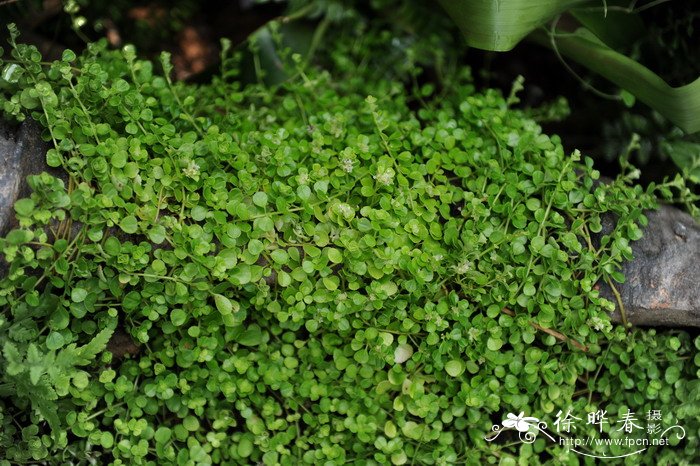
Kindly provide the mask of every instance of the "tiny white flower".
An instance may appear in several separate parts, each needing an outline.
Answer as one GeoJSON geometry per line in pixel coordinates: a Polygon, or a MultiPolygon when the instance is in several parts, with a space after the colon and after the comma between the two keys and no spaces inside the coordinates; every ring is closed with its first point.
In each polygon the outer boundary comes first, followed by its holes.
{"type": "Polygon", "coordinates": [[[351,173],[353,171],[353,167],[354,163],[352,159],[348,158],[343,158],[341,161],[341,169],[347,173],[351,173]]]}
{"type": "Polygon", "coordinates": [[[309,175],[306,173],[301,173],[298,177],[298,181],[300,185],[306,185],[309,181],[309,175]]]}
{"type": "Polygon", "coordinates": [[[480,336],[481,332],[478,328],[472,327],[467,331],[467,335],[471,341],[476,341],[476,339],[480,336]]]}
{"type": "Polygon", "coordinates": [[[198,164],[197,164],[193,161],[189,161],[187,167],[183,170],[183,174],[191,178],[195,178],[199,173],[200,168],[198,164]]]}
{"type": "Polygon", "coordinates": [[[607,326],[605,321],[599,317],[596,316],[591,318],[588,321],[589,325],[593,327],[596,331],[601,331],[606,330],[607,326]]]}
{"type": "Polygon", "coordinates": [[[354,214],[354,212],[352,208],[349,204],[344,203],[340,203],[337,207],[338,212],[342,215],[348,217],[346,216],[350,216],[354,214]]]}
{"type": "Polygon", "coordinates": [[[320,154],[323,148],[323,144],[322,140],[314,139],[311,145],[311,149],[314,154],[320,154]]]}
{"type": "Polygon", "coordinates": [[[330,124],[330,132],[336,139],[341,137],[343,132],[343,128],[342,123],[335,119],[331,119],[330,124]]]}
{"type": "Polygon", "coordinates": [[[520,140],[520,136],[516,133],[515,132],[511,132],[508,136],[507,143],[509,146],[513,147],[517,146],[520,140]]]}
{"type": "Polygon", "coordinates": [[[471,266],[471,265],[470,261],[464,260],[463,261],[453,267],[454,270],[457,274],[462,275],[466,273],[470,270],[471,266]]]}
{"type": "Polygon", "coordinates": [[[380,170],[374,175],[374,179],[379,183],[385,185],[389,185],[393,182],[394,173],[391,168],[385,168],[380,170]]]}
{"type": "Polygon", "coordinates": [[[308,237],[305,232],[302,226],[297,224],[298,225],[294,225],[293,229],[293,233],[295,236],[297,240],[304,241],[308,239],[308,237]]]}

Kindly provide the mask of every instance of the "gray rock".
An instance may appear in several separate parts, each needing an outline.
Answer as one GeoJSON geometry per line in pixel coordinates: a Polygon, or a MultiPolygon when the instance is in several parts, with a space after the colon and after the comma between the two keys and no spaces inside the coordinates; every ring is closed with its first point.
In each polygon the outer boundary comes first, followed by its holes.
{"type": "Polygon", "coordinates": [[[26,179],[28,175],[50,170],[45,161],[45,155],[48,147],[41,137],[41,128],[34,120],[28,119],[20,125],[13,126],[0,120],[0,235],[5,235],[15,224],[14,204],[16,200],[29,194],[26,179]]]}
{"type": "MultiPolygon", "coordinates": [[[[623,305],[628,323],[639,326],[655,326],[678,327],[687,326],[700,327],[700,227],[690,215],[670,206],[663,206],[658,210],[645,213],[649,221],[642,238],[632,243],[633,260],[623,264],[623,272],[626,278],[625,284],[615,284],[623,305]]],[[[600,294],[615,303],[617,308],[611,316],[614,321],[622,322],[622,316],[615,296],[609,285],[600,283],[600,294]]],[[[610,230],[612,220],[608,217],[605,222],[603,232],[610,230]]]]}

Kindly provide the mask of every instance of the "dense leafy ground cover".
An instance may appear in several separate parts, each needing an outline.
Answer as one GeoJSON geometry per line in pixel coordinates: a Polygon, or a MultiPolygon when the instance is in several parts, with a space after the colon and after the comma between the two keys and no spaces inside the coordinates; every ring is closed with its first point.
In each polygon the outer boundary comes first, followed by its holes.
{"type": "MultiPolygon", "coordinates": [[[[48,164],[67,173],[64,179],[44,174],[30,178],[33,194],[15,205],[19,226],[0,241],[9,272],[0,282],[0,447],[1,463],[200,464],[481,464],[489,462],[578,464],[586,459],[540,437],[534,444],[488,442],[483,439],[508,412],[552,419],[557,412],[607,410],[611,417],[659,410],[668,426],[679,422],[687,430],[685,440],[632,457],[629,462],[690,463],[698,454],[700,340],[683,331],[657,333],[612,326],[607,315],[613,304],[598,297],[596,282],[622,280],[617,268],[631,253],[629,242],[640,237],[644,210],[684,188],[680,179],[644,189],[632,183],[638,173],[630,168],[611,184],[598,184],[592,161],[577,152],[565,153],[557,136],[546,136],[528,113],[514,108],[518,95],[475,90],[467,70],[445,72],[444,87],[414,86],[378,76],[365,57],[376,36],[369,35],[349,47],[336,46],[325,69],[311,67],[298,57],[291,57],[287,81],[279,86],[237,83],[238,61],[227,56],[211,85],[172,83],[167,54],[160,68],[137,58],[132,47],[110,52],[104,43],[92,43],[80,58],[68,50],[58,62],[45,63],[34,48],[16,44],[2,65],[2,105],[7,116],[36,118],[46,130],[48,164]],[[612,234],[598,238],[605,212],[619,219],[612,234]],[[134,338],[127,354],[107,342],[125,333],[134,338]]],[[[597,425],[581,425],[579,435],[599,435],[597,425]]],[[[608,424],[603,435],[618,439],[625,433],[608,424]]],[[[617,456],[627,450],[612,446],[603,453],[617,456]]]]}

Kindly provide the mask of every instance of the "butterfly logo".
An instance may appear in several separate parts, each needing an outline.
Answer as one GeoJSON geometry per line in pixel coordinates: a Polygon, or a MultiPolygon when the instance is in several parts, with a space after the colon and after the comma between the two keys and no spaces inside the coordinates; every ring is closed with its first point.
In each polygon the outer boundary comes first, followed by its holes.
{"type": "Polygon", "coordinates": [[[517,416],[512,413],[508,413],[506,417],[507,418],[502,421],[502,425],[507,428],[514,428],[520,432],[527,432],[532,426],[536,426],[540,419],[533,417],[528,417],[524,416],[524,412],[520,412],[517,416]]]}

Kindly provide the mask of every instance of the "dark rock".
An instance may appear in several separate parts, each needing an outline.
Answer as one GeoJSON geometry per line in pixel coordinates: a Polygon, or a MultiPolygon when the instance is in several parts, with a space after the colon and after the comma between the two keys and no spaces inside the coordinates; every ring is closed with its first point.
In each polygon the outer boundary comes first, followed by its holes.
{"type": "MultiPolygon", "coordinates": [[[[626,278],[625,283],[614,285],[620,295],[628,323],[640,326],[657,326],[678,327],[685,326],[700,327],[700,231],[700,227],[691,216],[673,207],[662,206],[658,211],[645,212],[649,222],[644,231],[644,236],[631,244],[634,256],[632,261],[623,264],[623,272],[626,278]]],[[[614,321],[622,322],[622,316],[615,296],[611,288],[606,284],[600,283],[600,294],[616,304],[616,309],[611,316],[614,321]]],[[[603,233],[610,230],[610,217],[604,224],[603,233]]]]}
{"type": "Polygon", "coordinates": [[[15,224],[14,204],[17,199],[27,196],[29,192],[26,181],[27,175],[40,173],[44,171],[50,171],[45,161],[45,155],[48,147],[41,137],[41,128],[34,120],[28,119],[19,126],[13,126],[4,122],[0,121],[0,235],[5,235],[15,224]]]}

